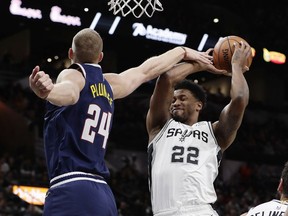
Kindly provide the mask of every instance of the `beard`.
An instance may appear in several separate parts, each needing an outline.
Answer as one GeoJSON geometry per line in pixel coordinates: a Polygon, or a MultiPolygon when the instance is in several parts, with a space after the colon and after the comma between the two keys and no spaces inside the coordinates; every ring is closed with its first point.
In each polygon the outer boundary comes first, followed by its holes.
{"type": "Polygon", "coordinates": [[[185,119],[183,115],[172,114],[172,117],[175,121],[183,123],[185,122],[186,118],[185,119]]]}

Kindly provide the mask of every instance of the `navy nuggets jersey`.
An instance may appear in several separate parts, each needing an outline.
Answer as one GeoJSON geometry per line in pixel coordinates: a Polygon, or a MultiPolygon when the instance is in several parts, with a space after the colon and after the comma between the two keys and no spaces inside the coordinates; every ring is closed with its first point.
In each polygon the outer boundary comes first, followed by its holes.
{"type": "Polygon", "coordinates": [[[47,102],[47,111],[45,116],[44,131],[44,140],[49,178],[51,179],[62,174],[77,171],[99,175],[105,178],[109,177],[109,171],[105,164],[104,158],[106,149],[107,141],[112,125],[114,106],[112,89],[108,82],[103,78],[101,66],[93,64],[75,64],[70,67],[75,68],[81,72],[86,80],[85,85],[80,94],[79,100],[75,105],[59,107],[47,102]]]}
{"type": "Polygon", "coordinates": [[[151,202],[154,215],[195,215],[218,215],[209,204],[216,202],[216,195],[213,184],[218,174],[218,170],[222,155],[221,149],[214,136],[211,123],[205,121],[196,123],[191,126],[180,123],[170,119],[152,141],[148,146],[149,172],[149,183],[151,195],[151,202]],[[181,214],[180,210],[186,208],[191,209],[190,214],[181,214]],[[204,206],[199,209],[191,206],[204,206]]]}

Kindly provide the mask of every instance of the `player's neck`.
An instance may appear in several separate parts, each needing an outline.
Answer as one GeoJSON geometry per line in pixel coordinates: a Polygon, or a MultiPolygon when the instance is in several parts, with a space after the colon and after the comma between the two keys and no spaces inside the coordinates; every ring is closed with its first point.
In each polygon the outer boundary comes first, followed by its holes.
{"type": "Polygon", "coordinates": [[[192,126],[194,124],[198,122],[198,116],[193,116],[189,118],[184,124],[188,124],[186,125],[192,126]]]}
{"type": "Polygon", "coordinates": [[[281,196],[280,201],[283,202],[288,202],[288,197],[285,197],[281,196]]]}

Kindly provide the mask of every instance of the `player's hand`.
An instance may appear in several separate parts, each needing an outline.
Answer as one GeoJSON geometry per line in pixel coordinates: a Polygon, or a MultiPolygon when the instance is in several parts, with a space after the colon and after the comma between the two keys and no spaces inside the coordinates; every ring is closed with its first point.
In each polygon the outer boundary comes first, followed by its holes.
{"type": "MultiPolygon", "coordinates": [[[[215,64],[209,65],[211,64],[207,65],[206,64],[206,68],[205,70],[212,73],[217,74],[225,75],[229,75],[229,73],[225,70],[221,69],[217,69],[214,65],[215,64]]],[[[213,55],[212,55],[214,48],[209,48],[205,53],[210,56],[213,61],[213,55]]]]}
{"type": "Polygon", "coordinates": [[[230,76],[228,72],[226,70],[218,69],[213,65],[207,65],[205,70],[208,72],[215,74],[230,76]]]}
{"type": "Polygon", "coordinates": [[[251,54],[251,46],[250,48],[249,44],[245,43],[242,41],[241,40],[240,44],[236,43],[234,43],[235,49],[231,60],[231,64],[238,64],[242,69],[242,71],[243,73],[249,70],[249,67],[245,64],[247,64],[247,60],[251,54]]]}
{"type": "Polygon", "coordinates": [[[210,54],[213,52],[213,48],[211,48],[206,51],[207,52],[202,52],[205,56],[209,56],[209,57],[211,60],[211,62],[209,60],[208,64],[207,62],[199,61],[189,61],[195,66],[193,67],[197,67],[197,70],[200,71],[206,71],[215,74],[224,75],[228,75],[228,72],[226,70],[218,69],[211,63],[212,62],[213,56],[210,54]]]}
{"type": "Polygon", "coordinates": [[[44,71],[40,71],[40,67],[38,66],[36,66],[32,71],[31,75],[29,77],[29,85],[30,87],[37,96],[45,100],[53,88],[54,86],[54,85],[51,79],[48,74],[47,75],[44,71]]]}
{"type": "Polygon", "coordinates": [[[190,48],[185,47],[186,53],[184,60],[188,61],[189,62],[196,62],[209,64],[213,64],[212,59],[214,58],[206,52],[200,52],[190,48]]]}

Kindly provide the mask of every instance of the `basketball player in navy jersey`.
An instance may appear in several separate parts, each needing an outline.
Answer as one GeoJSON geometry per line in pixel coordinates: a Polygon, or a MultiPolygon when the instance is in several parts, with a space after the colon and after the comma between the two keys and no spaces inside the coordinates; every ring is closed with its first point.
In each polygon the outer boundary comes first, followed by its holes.
{"type": "Polygon", "coordinates": [[[277,215],[282,216],[280,215],[286,216],[288,211],[287,209],[288,207],[288,162],[286,162],[282,171],[282,172],[279,184],[277,189],[278,195],[279,197],[264,203],[260,204],[255,207],[251,208],[248,212],[248,213],[241,214],[241,216],[255,216],[260,215],[258,216],[267,215],[271,216],[273,215],[277,215]]]}
{"type": "Polygon", "coordinates": [[[177,215],[194,216],[213,216],[218,215],[210,204],[214,203],[217,198],[213,184],[218,174],[218,169],[222,154],[232,143],[241,124],[245,109],[248,103],[249,97],[249,89],[243,73],[249,69],[245,64],[251,50],[250,46],[241,42],[241,46],[235,44],[235,51],[232,58],[231,88],[230,93],[231,98],[230,102],[222,111],[220,115],[219,120],[213,123],[206,121],[198,122],[199,114],[206,104],[206,95],[204,90],[198,85],[189,80],[185,79],[188,75],[203,70],[210,71],[210,65],[199,63],[186,64],[181,63],[174,67],[169,71],[159,76],[152,96],[150,100],[150,106],[146,120],[146,125],[149,137],[148,151],[149,169],[149,187],[151,194],[151,203],[154,216],[173,216],[177,215]]]}
{"type": "Polygon", "coordinates": [[[100,35],[95,31],[88,28],[80,31],[73,37],[72,46],[69,50],[69,57],[72,63],[68,69],[64,69],[58,76],[55,85],[48,74],[40,70],[39,65],[34,68],[29,78],[30,87],[38,97],[47,100],[47,111],[45,115],[44,130],[44,136],[45,152],[50,182],[50,186],[45,200],[44,211],[44,216],[113,216],[117,215],[117,209],[113,194],[106,181],[109,177],[109,171],[104,161],[107,142],[112,124],[114,108],[114,100],[125,97],[131,93],[144,82],[154,79],[162,73],[170,69],[177,63],[183,60],[189,60],[198,61],[205,65],[212,65],[211,57],[206,53],[199,52],[186,47],[177,47],[157,56],[152,57],[145,61],[139,66],[127,70],[119,74],[115,73],[103,74],[99,63],[103,57],[103,44],[100,35]]]}

